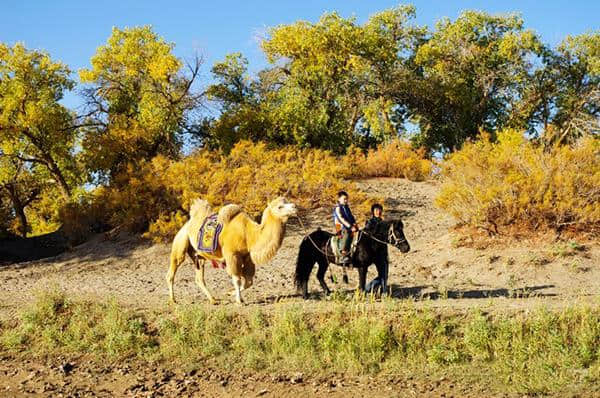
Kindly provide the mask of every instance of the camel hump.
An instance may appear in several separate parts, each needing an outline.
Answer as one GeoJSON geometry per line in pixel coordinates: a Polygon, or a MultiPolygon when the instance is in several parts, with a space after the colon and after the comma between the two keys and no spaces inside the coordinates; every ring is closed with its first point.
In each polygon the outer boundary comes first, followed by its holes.
{"type": "Polygon", "coordinates": [[[212,209],[210,205],[206,200],[200,199],[195,199],[190,208],[190,218],[196,218],[197,215],[204,215],[206,216],[212,213],[212,209]]]}
{"type": "Polygon", "coordinates": [[[224,206],[219,210],[217,219],[219,223],[224,225],[228,223],[237,215],[242,212],[242,208],[238,205],[234,204],[231,204],[224,206]]]}

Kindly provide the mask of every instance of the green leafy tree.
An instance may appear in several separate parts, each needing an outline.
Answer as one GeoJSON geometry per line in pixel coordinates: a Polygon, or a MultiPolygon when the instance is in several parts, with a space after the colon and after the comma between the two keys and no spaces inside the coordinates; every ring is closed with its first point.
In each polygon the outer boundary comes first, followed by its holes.
{"type": "Polygon", "coordinates": [[[272,127],[285,143],[294,143],[306,146],[327,148],[341,153],[350,143],[359,143],[370,135],[374,142],[397,135],[403,127],[394,116],[399,107],[390,100],[389,93],[390,77],[404,59],[404,55],[424,31],[409,24],[415,13],[413,6],[402,6],[373,15],[364,25],[357,24],[354,18],[346,19],[335,13],[324,14],[316,24],[302,21],[289,25],[282,25],[271,29],[269,38],[262,43],[263,50],[274,67],[282,72],[277,90],[269,94],[268,112],[272,127]]]}
{"type": "Polygon", "coordinates": [[[408,102],[413,120],[419,127],[420,131],[416,139],[418,143],[432,149],[447,151],[457,150],[468,138],[476,138],[480,130],[494,132],[507,123],[522,88],[528,81],[533,59],[542,53],[543,47],[538,37],[531,31],[523,29],[523,20],[517,15],[495,16],[476,11],[465,11],[454,21],[445,18],[438,22],[429,39],[418,48],[414,60],[415,80],[410,95],[404,95],[408,102]]]}
{"type": "Polygon", "coordinates": [[[275,137],[269,137],[270,126],[268,114],[265,110],[265,106],[268,102],[268,94],[272,87],[265,87],[265,78],[269,72],[268,70],[260,72],[258,80],[252,80],[247,71],[248,65],[248,60],[239,53],[228,54],[222,62],[216,62],[211,71],[216,82],[208,87],[205,93],[208,100],[217,105],[219,113],[219,118],[211,117],[205,118],[201,128],[203,140],[202,144],[212,148],[219,148],[229,152],[238,141],[245,140],[271,140],[275,137]]]}
{"type": "Polygon", "coordinates": [[[558,46],[557,53],[552,59],[549,66],[550,71],[548,74],[555,83],[554,90],[549,93],[554,94],[553,103],[556,111],[552,118],[553,129],[547,129],[543,138],[546,143],[569,143],[584,135],[600,135],[600,31],[567,38],[558,46]]]}
{"type": "Polygon", "coordinates": [[[585,135],[598,135],[600,131],[600,32],[569,36],[554,49],[545,48],[542,64],[532,72],[528,83],[522,91],[519,102],[515,108],[512,124],[518,127],[526,127],[531,134],[539,137],[546,147],[571,143],[585,135]]]}

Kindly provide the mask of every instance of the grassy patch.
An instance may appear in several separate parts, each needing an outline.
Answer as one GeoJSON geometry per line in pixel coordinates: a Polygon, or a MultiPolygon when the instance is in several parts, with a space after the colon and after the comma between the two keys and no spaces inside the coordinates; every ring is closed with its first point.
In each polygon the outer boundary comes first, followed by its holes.
{"type": "Polygon", "coordinates": [[[289,372],[301,371],[315,376],[342,373],[350,375],[385,375],[429,372],[433,374],[442,373],[476,382],[491,382],[496,390],[532,393],[561,392],[594,385],[599,380],[600,308],[576,307],[556,312],[540,309],[528,314],[494,317],[475,311],[466,314],[445,316],[432,310],[415,308],[402,302],[385,302],[381,305],[354,298],[331,303],[331,307],[324,311],[306,312],[301,305],[280,305],[268,310],[258,309],[243,311],[226,307],[184,306],[168,312],[139,314],[118,306],[115,302],[99,303],[72,301],[58,292],[43,295],[13,323],[1,324],[0,345],[3,351],[31,352],[36,355],[75,353],[93,354],[100,358],[132,358],[159,360],[178,366],[192,367],[215,366],[227,371],[243,370],[289,372]]]}

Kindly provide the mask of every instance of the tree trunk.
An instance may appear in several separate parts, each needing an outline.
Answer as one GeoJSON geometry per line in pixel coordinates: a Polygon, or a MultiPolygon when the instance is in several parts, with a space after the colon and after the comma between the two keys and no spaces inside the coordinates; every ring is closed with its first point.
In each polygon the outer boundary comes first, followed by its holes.
{"type": "Polygon", "coordinates": [[[59,185],[60,190],[62,194],[65,199],[70,199],[71,193],[70,188],[63,175],[60,169],[51,157],[48,156],[46,160],[48,162],[48,166],[52,174],[56,179],[59,185]]]}
{"type": "Polygon", "coordinates": [[[26,215],[24,211],[24,205],[20,199],[16,190],[16,187],[12,185],[5,186],[5,188],[8,193],[12,203],[14,211],[20,222],[19,231],[22,237],[26,238],[29,227],[26,215]]]}
{"type": "Polygon", "coordinates": [[[29,228],[27,219],[23,207],[14,203],[13,204],[14,209],[20,221],[19,231],[22,237],[26,238],[27,237],[27,233],[29,228]]]}

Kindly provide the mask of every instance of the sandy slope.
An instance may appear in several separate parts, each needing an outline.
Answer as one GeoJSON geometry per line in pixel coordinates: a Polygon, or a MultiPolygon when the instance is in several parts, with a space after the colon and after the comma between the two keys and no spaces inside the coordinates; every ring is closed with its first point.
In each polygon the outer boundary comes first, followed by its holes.
{"type": "MultiPolygon", "coordinates": [[[[565,244],[546,241],[512,243],[509,248],[494,244],[484,250],[457,246],[457,237],[450,231],[453,221],[438,211],[432,203],[438,187],[435,182],[415,183],[400,179],[371,179],[360,183],[363,189],[378,197],[385,197],[386,216],[391,217],[401,216],[405,223],[405,233],[412,247],[411,252],[403,255],[397,249],[390,249],[391,267],[390,281],[394,297],[413,300],[420,304],[461,309],[476,306],[497,309],[529,308],[536,305],[561,306],[576,300],[591,301],[600,293],[600,246],[596,243],[585,243],[580,251],[564,251],[565,244]]],[[[36,291],[57,287],[75,296],[106,298],[115,297],[118,301],[137,308],[162,307],[166,304],[167,292],[164,277],[168,263],[170,245],[154,245],[131,236],[120,236],[112,241],[102,234],[71,251],[50,259],[0,267],[0,304],[4,315],[12,313],[20,306],[31,301],[36,291]]],[[[292,282],[298,245],[305,232],[296,220],[292,220],[282,247],[271,263],[258,269],[254,286],[243,296],[250,305],[262,305],[278,301],[298,301],[292,282]]],[[[189,260],[180,269],[176,278],[176,293],[181,303],[206,302],[194,283],[194,271],[189,260]]],[[[232,301],[228,293],[232,287],[225,271],[208,268],[206,285],[229,306],[232,301]]],[[[312,230],[318,226],[330,229],[330,213],[328,209],[301,216],[307,229],[312,230]]],[[[350,285],[328,282],[334,290],[347,291],[355,286],[356,276],[352,270],[350,285]]],[[[320,290],[313,273],[309,287],[315,300],[321,298],[320,290]]],[[[341,269],[332,267],[339,277],[341,269]]],[[[376,272],[373,266],[368,278],[376,272]]]]}

